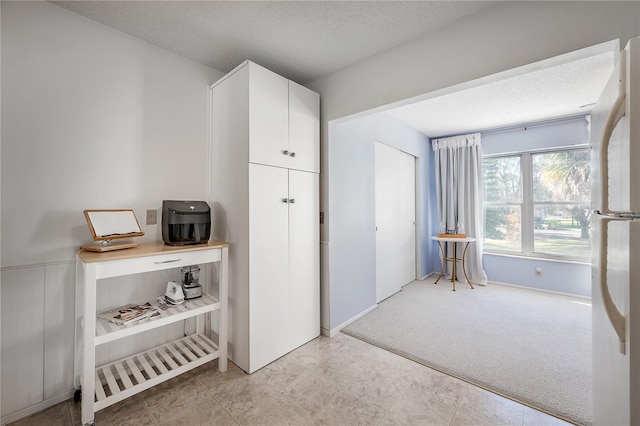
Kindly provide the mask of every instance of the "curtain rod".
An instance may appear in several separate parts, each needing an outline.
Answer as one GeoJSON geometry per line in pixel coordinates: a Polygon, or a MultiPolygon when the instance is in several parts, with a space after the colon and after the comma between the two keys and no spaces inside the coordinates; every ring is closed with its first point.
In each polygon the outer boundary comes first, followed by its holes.
{"type": "Polygon", "coordinates": [[[483,130],[479,130],[453,134],[443,136],[431,137],[430,142],[436,139],[457,136],[461,136],[466,134],[479,133],[482,135],[500,133],[521,129],[526,130],[530,128],[578,120],[586,118],[590,113],[583,113],[575,115],[558,118],[522,123],[501,127],[488,128],[483,130]]]}

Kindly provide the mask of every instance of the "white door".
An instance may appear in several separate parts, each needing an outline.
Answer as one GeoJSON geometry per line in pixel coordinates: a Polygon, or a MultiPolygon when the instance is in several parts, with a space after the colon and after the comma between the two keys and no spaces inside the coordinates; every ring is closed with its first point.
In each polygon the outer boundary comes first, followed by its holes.
{"type": "Polygon", "coordinates": [[[289,142],[290,158],[289,167],[294,169],[320,173],[319,148],[319,95],[312,91],[294,82],[289,81],[289,142]]]}
{"type": "Polygon", "coordinates": [[[319,235],[319,174],[313,173],[289,170],[289,206],[290,302],[290,319],[287,325],[288,331],[290,351],[319,336],[320,332],[320,312],[319,255],[320,244],[319,235]]]}
{"type": "Polygon", "coordinates": [[[637,217],[640,197],[640,171],[637,167],[640,155],[640,39],[633,39],[620,57],[613,74],[592,114],[592,162],[593,208],[604,215],[593,214],[592,229],[592,248],[594,257],[592,278],[593,330],[593,412],[595,425],[619,425],[640,424],[640,317],[637,312],[640,307],[640,262],[640,224],[617,220],[609,221],[608,211],[628,212],[637,217]],[[614,114],[619,103],[624,109],[624,116],[614,114]],[[617,119],[621,118],[616,126],[612,125],[617,119]],[[608,153],[608,162],[602,153],[608,153]]]}
{"type": "Polygon", "coordinates": [[[416,276],[415,251],[415,157],[376,141],[375,146],[375,204],[376,226],[376,298],[378,303],[400,290],[402,286],[414,280],[416,276]]]}
{"type": "Polygon", "coordinates": [[[287,331],[289,320],[289,268],[288,223],[288,196],[288,170],[276,167],[250,164],[249,169],[249,282],[249,305],[250,325],[249,329],[250,339],[250,372],[258,369],[289,351],[287,331]]]}
{"type": "Polygon", "coordinates": [[[290,160],[288,153],[289,149],[289,129],[288,125],[289,119],[288,90],[289,84],[287,79],[265,68],[253,63],[249,63],[249,118],[248,139],[250,144],[249,151],[249,162],[284,167],[288,167],[290,160]]]}

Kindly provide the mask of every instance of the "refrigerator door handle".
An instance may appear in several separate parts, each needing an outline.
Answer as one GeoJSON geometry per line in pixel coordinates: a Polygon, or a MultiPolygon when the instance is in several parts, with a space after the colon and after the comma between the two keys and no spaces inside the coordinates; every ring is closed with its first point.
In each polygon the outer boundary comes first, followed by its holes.
{"type": "MultiPolygon", "coordinates": [[[[625,115],[626,111],[625,98],[626,100],[625,85],[625,81],[621,78],[618,88],[618,95],[607,117],[602,134],[599,151],[600,157],[600,169],[601,177],[600,181],[601,187],[601,212],[605,214],[609,213],[609,179],[608,175],[609,165],[609,160],[608,149],[611,137],[616,126],[625,115]]],[[[621,55],[620,60],[620,64],[621,70],[624,70],[625,64],[625,55],[621,55]]]]}
{"type": "Polygon", "coordinates": [[[603,215],[598,212],[594,212],[595,217],[599,219],[600,224],[599,255],[599,283],[604,306],[607,316],[615,331],[618,337],[619,343],[619,350],[621,354],[626,354],[626,318],[618,309],[613,300],[609,291],[607,276],[608,253],[607,249],[608,245],[608,225],[610,221],[636,221],[638,220],[603,215]]]}

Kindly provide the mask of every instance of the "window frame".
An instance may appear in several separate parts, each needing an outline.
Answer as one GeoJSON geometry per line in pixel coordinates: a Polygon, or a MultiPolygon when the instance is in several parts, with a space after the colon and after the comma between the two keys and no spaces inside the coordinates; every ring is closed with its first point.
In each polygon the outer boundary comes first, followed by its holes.
{"type": "Polygon", "coordinates": [[[534,183],[533,172],[533,159],[534,155],[576,151],[590,151],[590,147],[587,143],[568,147],[558,147],[536,150],[483,155],[482,160],[490,159],[494,159],[516,157],[520,157],[520,182],[522,194],[521,202],[488,202],[482,200],[483,217],[487,207],[503,207],[520,206],[520,250],[511,250],[489,249],[483,244],[483,254],[495,254],[531,258],[538,258],[549,260],[567,261],[583,263],[591,263],[591,257],[564,255],[540,252],[534,251],[535,231],[535,206],[554,205],[573,205],[590,204],[592,200],[574,201],[534,201],[533,192],[534,183]]]}

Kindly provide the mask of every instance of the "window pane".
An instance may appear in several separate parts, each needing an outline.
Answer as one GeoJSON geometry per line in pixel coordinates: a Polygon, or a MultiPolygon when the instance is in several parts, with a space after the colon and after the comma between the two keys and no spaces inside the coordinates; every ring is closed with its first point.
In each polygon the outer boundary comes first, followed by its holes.
{"type": "Polygon", "coordinates": [[[521,203],[522,192],[520,160],[519,156],[513,157],[506,157],[483,159],[483,190],[485,202],[496,202],[505,203],[512,202],[521,203]]]}
{"type": "Polygon", "coordinates": [[[484,214],[484,248],[491,250],[499,250],[520,251],[521,247],[521,210],[520,206],[509,206],[495,207],[485,207],[484,214]]]}
{"type": "Polygon", "coordinates": [[[533,195],[534,201],[563,201],[588,202],[590,198],[590,151],[585,149],[533,155],[533,195]]]}
{"type": "Polygon", "coordinates": [[[576,257],[591,257],[589,236],[590,210],[588,205],[539,205],[534,207],[534,251],[538,253],[576,257]]]}

